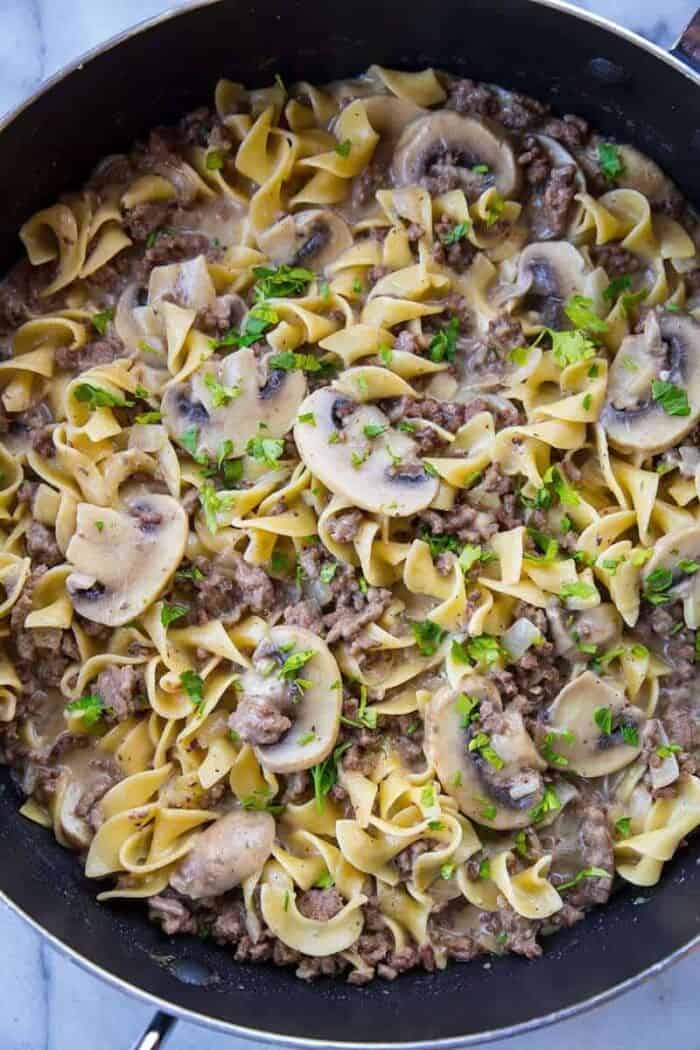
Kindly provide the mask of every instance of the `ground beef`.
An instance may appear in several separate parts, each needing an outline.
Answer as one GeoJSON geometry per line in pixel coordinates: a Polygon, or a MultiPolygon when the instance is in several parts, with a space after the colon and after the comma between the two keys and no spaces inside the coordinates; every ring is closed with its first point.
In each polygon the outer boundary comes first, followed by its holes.
{"type": "Polygon", "coordinates": [[[137,712],[147,708],[146,688],[143,673],[132,665],[110,665],[98,675],[95,684],[95,691],[102,698],[106,711],[106,718],[108,722],[118,723],[124,721],[137,712]]]}
{"type": "Polygon", "coordinates": [[[182,900],[172,895],[166,893],[148,898],[149,919],[159,924],[166,935],[171,936],[178,934],[196,934],[199,928],[192,912],[182,900]]]}
{"type": "Polygon", "coordinates": [[[493,116],[499,107],[493,91],[485,85],[467,78],[452,81],[449,86],[448,95],[444,106],[455,110],[459,113],[480,116],[493,116]]]}
{"type": "Polygon", "coordinates": [[[450,235],[457,225],[444,216],[439,219],[434,228],[435,240],[432,253],[435,261],[442,265],[447,265],[459,273],[464,272],[471,264],[476,253],[476,249],[466,236],[462,236],[453,243],[449,242],[450,235]]]}
{"type": "Polygon", "coordinates": [[[413,876],[413,868],[416,859],[424,853],[430,851],[433,843],[429,840],[419,840],[405,848],[395,856],[394,862],[398,870],[400,881],[409,881],[413,876]]]}
{"type": "Polygon", "coordinates": [[[64,558],[56,542],[54,531],[37,521],[32,521],[26,533],[26,543],[27,553],[34,563],[52,567],[62,563],[64,558]]]}
{"type": "Polygon", "coordinates": [[[353,205],[362,206],[369,204],[374,198],[376,192],[384,183],[386,179],[386,164],[372,159],[362,173],[353,179],[351,197],[353,205]]]}
{"type": "Polygon", "coordinates": [[[282,797],[283,802],[299,803],[307,800],[313,792],[313,785],[310,773],[306,770],[302,770],[286,775],[284,779],[284,787],[282,797]]]}
{"type": "MultiPolygon", "coordinates": [[[[382,588],[370,587],[365,595],[361,590],[349,589],[337,595],[336,609],[324,616],[324,623],[327,629],[326,643],[331,644],[340,640],[351,643],[351,651],[356,651],[354,644],[359,641],[358,637],[365,626],[378,620],[392,599],[392,591],[382,588]]],[[[364,644],[360,641],[359,649],[364,648],[364,644]]]]}
{"type": "Polygon", "coordinates": [[[125,213],[123,224],[128,235],[134,240],[138,242],[146,241],[150,235],[164,226],[172,209],[172,204],[165,202],[148,202],[137,204],[125,213]]]}
{"type": "Polygon", "coordinates": [[[96,810],[97,804],[111,788],[121,779],[123,774],[115,761],[110,758],[99,758],[90,760],[89,767],[94,770],[98,770],[97,774],[82,794],[75,808],[75,815],[81,819],[85,819],[96,829],[101,822],[101,817],[96,810]]]}
{"type": "Polygon", "coordinates": [[[566,165],[552,169],[545,185],[542,197],[542,214],[547,232],[548,239],[560,239],[565,233],[567,228],[569,211],[575,195],[578,191],[576,183],[576,167],[572,165],[566,165]]]}
{"type": "Polygon", "coordinates": [[[327,889],[312,889],[305,892],[298,898],[297,905],[300,912],[307,918],[318,921],[327,921],[335,916],[344,907],[344,901],[335,888],[327,889]]]}
{"type": "Polygon", "coordinates": [[[530,97],[516,92],[506,93],[498,96],[499,106],[494,118],[511,130],[520,131],[530,128],[535,124],[540,122],[541,118],[548,113],[549,109],[548,105],[530,97]]]}
{"type": "Polygon", "coordinates": [[[581,149],[585,146],[590,134],[589,124],[582,118],[575,115],[567,114],[560,118],[550,118],[543,127],[543,133],[559,141],[571,151],[581,149]]]}
{"type": "Polygon", "coordinates": [[[522,141],[522,151],[517,158],[518,164],[523,168],[526,179],[530,185],[539,186],[546,182],[551,170],[552,164],[549,155],[535,135],[525,135],[522,141]]]}
{"type": "Polygon", "coordinates": [[[357,509],[352,509],[341,513],[331,518],[328,524],[328,532],[332,539],[339,543],[349,543],[355,538],[363,521],[363,514],[361,510],[357,509]]]}
{"type": "Polygon", "coordinates": [[[513,318],[507,312],[502,312],[488,322],[487,342],[490,347],[503,353],[526,344],[526,339],[520,322],[513,318]]]}
{"type": "MultiPolygon", "coordinates": [[[[605,810],[601,804],[594,800],[581,800],[570,804],[574,809],[578,826],[578,835],[581,859],[581,869],[595,867],[613,873],[615,869],[612,839],[605,810]]],[[[584,909],[593,905],[605,903],[609,898],[612,887],[612,878],[592,877],[581,880],[575,887],[565,891],[567,902],[576,909],[584,909]]],[[[556,847],[553,863],[556,863],[556,847]]]]}
{"type": "Polygon", "coordinates": [[[192,606],[187,616],[183,618],[183,623],[205,623],[212,619],[219,619],[225,624],[234,624],[246,613],[252,613],[271,618],[277,604],[277,593],[274,580],[260,567],[251,565],[235,552],[229,552],[223,557],[211,559],[201,557],[195,558],[195,566],[204,578],[187,581],[191,594],[192,606]]]}
{"type": "Polygon", "coordinates": [[[287,607],[284,612],[284,623],[301,627],[311,631],[316,634],[322,634],[324,630],[324,622],[321,607],[315,599],[306,599],[287,607]]]}
{"type": "Polygon", "coordinates": [[[227,294],[217,298],[214,304],[198,312],[193,326],[213,335],[223,335],[234,327],[239,327],[247,310],[246,304],[237,294],[227,294]]]}
{"type": "Polygon", "coordinates": [[[624,249],[618,242],[603,245],[590,247],[590,253],[593,261],[604,268],[609,278],[615,278],[637,272],[641,267],[641,260],[637,255],[624,249]]]}
{"type": "Polygon", "coordinates": [[[182,231],[170,231],[162,233],[156,237],[152,245],[146,249],[140,268],[141,277],[147,277],[151,270],[156,266],[182,262],[208,252],[210,245],[209,238],[202,234],[182,231]]]}
{"type": "Polygon", "coordinates": [[[542,954],[542,950],[536,939],[540,924],[533,920],[525,918],[518,913],[501,897],[498,901],[499,910],[484,916],[482,923],[484,928],[495,935],[504,952],[511,952],[522,955],[529,959],[536,958],[542,954]]]}
{"type": "Polygon", "coordinates": [[[58,367],[71,372],[80,372],[99,365],[109,364],[115,360],[132,356],[130,351],[116,334],[108,334],[103,338],[97,339],[76,350],[65,347],[58,347],[55,352],[55,360],[58,367]]]}
{"type": "Polygon", "coordinates": [[[235,711],[229,718],[229,726],[242,738],[254,746],[263,746],[276,743],[292,725],[292,720],[289,716],[294,714],[294,700],[287,682],[270,682],[265,692],[258,695],[251,691],[245,693],[239,701],[235,711]]]}
{"type": "Polygon", "coordinates": [[[20,660],[20,677],[28,692],[47,686],[58,686],[70,661],[63,651],[63,637],[65,632],[56,628],[42,628],[24,629],[25,618],[32,610],[32,591],[47,569],[40,565],[35,568],[25,585],[22,593],[12,609],[10,620],[16,650],[20,660]]]}

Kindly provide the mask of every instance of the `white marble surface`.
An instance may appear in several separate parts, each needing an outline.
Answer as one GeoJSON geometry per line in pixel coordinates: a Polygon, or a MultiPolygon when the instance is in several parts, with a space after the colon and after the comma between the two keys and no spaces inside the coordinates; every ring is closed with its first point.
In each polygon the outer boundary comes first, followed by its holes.
{"type": "MultiPolygon", "coordinates": [[[[103,984],[45,946],[33,930],[0,904],[0,983],[3,1005],[0,1015],[0,1050],[128,1050],[150,1016],[150,1008],[103,984]]],[[[83,52],[126,27],[177,4],[172,0],[0,0],[0,114],[15,106],[44,79],[83,52]]],[[[508,1050],[555,1050],[563,1046],[593,1050],[655,1050],[660,1046],[699,1047],[697,990],[700,979],[700,953],[598,1011],[507,1043],[508,1050]]],[[[590,0],[580,5],[614,19],[668,47],[695,9],[695,0],[590,0]]],[[[167,1045],[169,1050],[247,1050],[252,1044],[180,1023],[167,1045]]],[[[505,1050],[506,1042],[493,1044],[495,1050],[505,1050]]]]}

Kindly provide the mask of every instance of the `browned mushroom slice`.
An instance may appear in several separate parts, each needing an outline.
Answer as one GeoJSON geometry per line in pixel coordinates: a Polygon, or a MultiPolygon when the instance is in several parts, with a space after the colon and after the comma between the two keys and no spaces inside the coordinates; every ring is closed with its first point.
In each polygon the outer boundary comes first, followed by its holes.
{"type": "Polygon", "coordinates": [[[282,437],[290,428],[306,391],[306,382],[303,372],[261,368],[251,348],[242,348],[222,359],[210,358],[187,380],[169,386],[162,400],[163,420],[169,435],[190,451],[192,447],[212,458],[218,457],[225,439],[233,442],[232,455],[243,455],[249,439],[261,433],[270,438],[282,437]]]}
{"type": "Polygon", "coordinates": [[[602,678],[590,671],[586,671],[571,681],[561,690],[546,714],[543,735],[546,745],[544,749],[545,756],[555,768],[565,768],[586,777],[603,776],[617,771],[632,762],[641,751],[641,730],[646,720],[642,710],[628,703],[624,691],[615,681],[602,678]]]}
{"type": "Polygon", "coordinates": [[[700,325],[688,315],[648,313],[642,333],[628,335],[623,341],[610,369],[607,396],[600,418],[611,444],[625,452],[659,453],[675,445],[694,428],[700,418],[700,325]],[[683,403],[683,391],[687,398],[687,408],[683,403]]]}
{"type": "Polygon", "coordinates": [[[109,626],[121,626],[141,614],[162,592],[183,557],[188,533],[188,517],[178,502],[169,495],[145,495],[131,503],[127,512],[84,503],[78,505],[76,530],[67,547],[66,558],[76,569],[66,580],[66,587],[76,611],[89,620],[109,626]]]}
{"type": "Polygon", "coordinates": [[[521,298],[523,308],[535,312],[542,324],[555,329],[569,329],[571,325],[564,312],[564,305],[570,297],[583,291],[588,269],[583,256],[573,245],[566,241],[548,241],[529,244],[519,256],[516,285],[497,294],[498,303],[521,298]]]}
{"type": "Polygon", "coordinates": [[[518,168],[512,147],[504,133],[486,120],[463,116],[452,110],[443,110],[430,113],[410,123],[405,129],[397,145],[392,170],[395,183],[400,186],[416,184],[425,185],[433,194],[460,187],[470,200],[474,200],[486,189],[493,185],[504,198],[512,198],[517,192],[519,180],[518,168]]]}
{"type": "Polygon", "coordinates": [[[329,209],[306,209],[286,217],[259,235],[258,240],[261,249],[276,264],[285,263],[309,269],[319,273],[352,245],[353,239],[349,226],[341,216],[329,209]]]}
{"type": "Polygon", "coordinates": [[[239,704],[230,721],[232,728],[256,747],[261,764],[273,772],[286,774],[307,769],[323,761],[333,749],[339,731],[342,695],[338,665],[327,646],[318,636],[303,628],[278,626],[272,629],[256,651],[252,668],[243,674],[239,681],[239,704]]]}
{"type": "Polygon", "coordinates": [[[392,427],[384,413],[373,404],[357,402],[333,389],[325,387],[308,396],[300,408],[299,418],[311,416],[315,422],[314,427],[297,422],[294,429],[294,437],[301,458],[315,476],[334,493],[350,500],[359,508],[392,516],[409,516],[428,506],[438,491],[438,480],[427,472],[418,455],[418,445],[408,434],[392,427]]]}
{"type": "Polygon", "coordinates": [[[530,811],[538,805],[545,793],[542,772],[546,767],[526,729],[520,712],[509,707],[504,710],[495,684],[482,676],[472,675],[462,679],[459,691],[447,686],[435,693],[428,705],[425,716],[425,749],[436,770],[444,790],[454,798],[465,816],[495,829],[520,828],[532,822],[530,811]]]}
{"type": "Polygon", "coordinates": [[[235,810],[220,817],[196,838],[194,846],[179,863],[170,878],[170,884],[177,892],[194,899],[219,896],[229,891],[262,868],[270,855],[275,837],[275,820],[268,812],[235,810]]]}
{"type": "Polygon", "coordinates": [[[700,525],[691,525],[670,533],[655,542],[653,555],[643,570],[644,590],[650,589],[656,595],[664,594],[683,601],[685,622],[693,630],[700,626],[700,573],[697,568],[700,564],[700,525]]]}

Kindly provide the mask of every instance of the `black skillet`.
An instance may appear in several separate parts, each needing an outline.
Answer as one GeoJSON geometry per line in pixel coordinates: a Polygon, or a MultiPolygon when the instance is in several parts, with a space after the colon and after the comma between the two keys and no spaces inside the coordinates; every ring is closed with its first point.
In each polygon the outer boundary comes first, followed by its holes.
{"type": "MultiPolygon", "coordinates": [[[[250,85],[269,84],[274,74],[319,82],[362,71],[372,62],[411,69],[432,65],[513,88],[550,102],[556,111],[580,114],[605,133],[633,143],[662,164],[689,198],[700,205],[700,20],[697,16],[671,55],[612,25],[553,0],[443,0],[431,5],[407,0],[217,0],[157,19],[113,40],[55,79],[0,127],[0,273],[19,255],[16,231],[30,213],[53,202],[62,191],[79,186],[100,156],[123,149],[148,129],[211,101],[216,78],[223,75],[250,85]]],[[[585,922],[552,938],[542,959],[530,963],[514,956],[452,967],[438,975],[413,972],[390,985],[380,981],[360,989],[330,981],[307,986],[287,970],[234,964],[227,951],[189,937],[168,941],[145,917],[143,909],[126,903],[95,904],[95,884],[83,879],[77,859],[57,845],[47,832],[18,815],[19,796],[5,769],[0,772],[0,893],[59,949],[110,983],[157,1005],[162,1011],[232,1033],[291,1045],[462,1046],[536,1028],[597,1004],[656,971],[700,943],[700,843],[697,839],[666,866],[661,884],[650,892],[629,886],[585,922]]],[[[154,1050],[172,1021],[164,1012],[155,1017],[147,1045],[154,1050]]]]}

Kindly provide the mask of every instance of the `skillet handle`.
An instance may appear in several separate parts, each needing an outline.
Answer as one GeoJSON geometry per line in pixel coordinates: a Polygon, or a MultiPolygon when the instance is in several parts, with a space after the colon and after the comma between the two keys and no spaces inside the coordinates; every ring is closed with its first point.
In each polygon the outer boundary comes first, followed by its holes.
{"type": "Polygon", "coordinates": [[[696,73],[700,73],[700,8],[682,32],[675,45],[670,49],[670,53],[696,73]]]}
{"type": "Polygon", "coordinates": [[[175,1018],[161,1012],[159,1012],[154,1015],[145,1031],[137,1040],[131,1050],[160,1050],[164,1046],[171,1031],[175,1024],[175,1018]]]}

